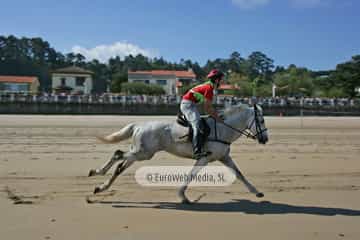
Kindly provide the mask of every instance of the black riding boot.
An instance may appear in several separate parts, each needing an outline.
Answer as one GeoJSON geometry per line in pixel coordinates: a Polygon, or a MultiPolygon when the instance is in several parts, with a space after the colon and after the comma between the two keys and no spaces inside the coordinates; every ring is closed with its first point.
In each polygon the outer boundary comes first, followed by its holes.
{"type": "Polygon", "coordinates": [[[193,155],[194,159],[199,160],[200,158],[208,156],[208,153],[203,151],[203,136],[199,130],[193,132],[193,138],[192,142],[193,148],[193,155]]]}

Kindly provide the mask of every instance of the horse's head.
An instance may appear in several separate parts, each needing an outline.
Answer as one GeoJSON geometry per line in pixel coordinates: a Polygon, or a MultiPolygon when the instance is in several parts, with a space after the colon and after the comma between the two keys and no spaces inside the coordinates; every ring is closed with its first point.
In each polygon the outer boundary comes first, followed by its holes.
{"type": "Polygon", "coordinates": [[[268,140],[268,136],[267,129],[265,125],[265,120],[264,120],[262,108],[258,105],[255,104],[252,108],[245,104],[239,104],[234,106],[229,107],[223,111],[223,115],[228,123],[233,123],[233,124],[224,124],[228,127],[244,136],[252,138],[256,140],[262,144],[266,144],[268,140]],[[238,122],[238,124],[234,123],[238,122]]]}
{"type": "Polygon", "coordinates": [[[248,123],[248,128],[251,133],[255,139],[257,139],[259,143],[264,144],[266,144],[268,140],[268,134],[267,129],[265,125],[265,120],[264,120],[262,108],[259,105],[255,104],[252,109],[251,114],[251,116],[248,123]]]}

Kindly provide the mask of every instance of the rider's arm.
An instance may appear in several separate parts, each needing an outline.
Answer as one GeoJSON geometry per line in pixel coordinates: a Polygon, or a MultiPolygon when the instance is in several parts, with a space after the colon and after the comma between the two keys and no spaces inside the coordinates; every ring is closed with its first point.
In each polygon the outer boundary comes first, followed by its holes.
{"type": "Polygon", "coordinates": [[[206,98],[204,105],[205,110],[207,113],[218,121],[223,122],[223,120],[219,117],[217,113],[214,109],[212,105],[212,101],[211,101],[207,99],[206,98]]]}

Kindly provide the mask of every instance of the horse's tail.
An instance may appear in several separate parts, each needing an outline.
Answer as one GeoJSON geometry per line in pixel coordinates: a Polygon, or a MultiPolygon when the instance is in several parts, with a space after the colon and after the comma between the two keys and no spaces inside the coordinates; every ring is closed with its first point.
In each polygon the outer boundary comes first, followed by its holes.
{"type": "Polygon", "coordinates": [[[97,136],[96,138],[102,142],[111,144],[112,143],[116,143],[129,138],[132,136],[135,124],[128,124],[128,125],[121,129],[120,131],[116,132],[104,137],[101,137],[97,136]]]}

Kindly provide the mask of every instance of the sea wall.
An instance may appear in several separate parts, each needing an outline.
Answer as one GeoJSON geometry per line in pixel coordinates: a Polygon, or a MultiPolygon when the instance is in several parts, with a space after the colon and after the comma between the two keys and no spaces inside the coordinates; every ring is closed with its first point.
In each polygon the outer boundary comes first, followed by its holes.
{"type": "MultiPolygon", "coordinates": [[[[0,102],[0,114],[87,114],[110,115],[176,115],[179,110],[179,106],[176,104],[128,104],[90,103],[80,103],[48,102],[45,103],[41,102],[0,102]]],[[[273,116],[298,116],[302,114],[305,116],[360,116],[360,107],[322,107],[318,106],[301,108],[297,106],[264,106],[264,115],[273,116]]],[[[218,104],[217,109],[223,108],[218,104]]]]}

